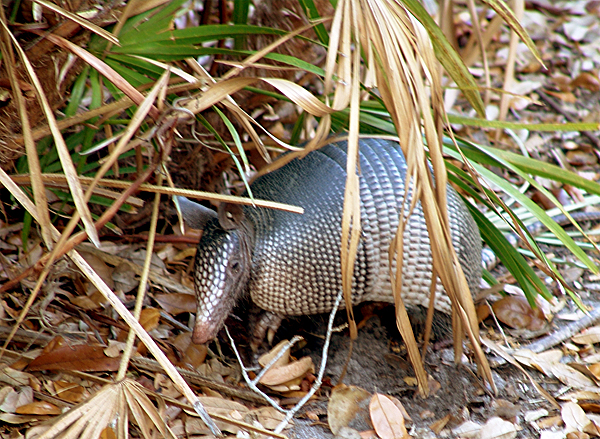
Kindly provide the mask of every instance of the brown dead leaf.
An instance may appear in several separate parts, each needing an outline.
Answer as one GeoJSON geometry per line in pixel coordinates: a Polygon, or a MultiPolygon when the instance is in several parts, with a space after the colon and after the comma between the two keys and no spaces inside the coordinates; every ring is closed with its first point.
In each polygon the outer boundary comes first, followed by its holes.
{"type": "Polygon", "coordinates": [[[540,430],[549,429],[555,429],[563,425],[562,417],[558,415],[555,416],[545,417],[536,422],[536,424],[540,430]]]}
{"type": "Polygon", "coordinates": [[[596,413],[596,414],[600,413],[600,404],[594,403],[579,403],[579,406],[587,413],[596,413]]]}
{"type": "MultiPolygon", "coordinates": [[[[204,363],[208,352],[207,344],[198,344],[190,343],[188,347],[185,351],[184,361],[195,369],[197,369],[200,365],[204,363]]],[[[191,333],[189,333],[191,337],[191,333]]]]}
{"type": "Polygon", "coordinates": [[[444,417],[432,423],[429,427],[432,431],[439,435],[440,433],[445,427],[452,418],[452,415],[449,414],[444,417]]]}
{"type": "Polygon", "coordinates": [[[572,88],[584,88],[592,92],[596,92],[600,91],[600,82],[597,75],[590,72],[581,72],[571,83],[572,88]]]}
{"type": "Polygon", "coordinates": [[[108,347],[104,349],[104,353],[109,357],[114,358],[118,357],[123,353],[126,348],[126,343],[112,340],[109,340],[108,344],[110,345],[108,347]]]}
{"type": "Polygon", "coordinates": [[[176,399],[181,396],[181,392],[177,389],[172,380],[165,375],[158,373],[155,377],[153,385],[156,392],[171,398],[176,399]]]}
{"type": "Polygon", "coordinates": [[[546,93],[557,98],[558,99],[566,103],[575,103],[577,100],[576,96],[573,93],[569,92],[554,92],[549,90],[545,90],[546,93]]]}
{"type": "Polygon", "coordinates": [[[329,427],[333,434],[337,435],[342,427],[352,426],[354,419],[369,419],[367,408],[368,402],[371,394],[364,389],[354,386],[347,386],[343,384],[339,384],[333,388],[328,405],[327,416],[329,427]]]}
{"type": "Polygon", "coordinates": [[[562,92],[571,92],[573,88],[572,87],[572,80],[568,77],[564,75],[559,74],[550,78],[550,79],[555,86],[562,92]]]}
{"type": "Polygon", "coordinates": [[[543,313],[540,308],[532,309],[524,296],[506,296],[493,304],[492,307],[498,319],[502,322],[516,329],[527,329],[531,331],[537,331],[543,329],[546,323],[543,313]]]}
{"type": "MultiPolygon", "coordinates": [[[[259,357],[258,362],[263,368],[272,361],[272,359],[276,357],[284,346],[290,342],[287,340],[282,340],[267,353],[264,354],[259,357]]],[[[277,361],[272,365],[275,367],[283,366],[289,363],[290,356],[288,348],[277,361]]]]}
{"type": "Polygon", "coordinates": [[[36,380],[32,374],[18,370],[13,369],[13,368],[6,365],[7,364],[0,363],[0,382],[4,383],[11,386],[25,386],[36,380]]]}
{"type": "Polygon", "coordinates": [[[71,303],[76,306],[84,310],[92,310],[96,309],[100,307],[100,304],[95,302],[94,300],[87,296],[76,296],[71,299],[71,303]]]}
{"type": "Polygon", "coordinates": [[[401,411],[391,399],[385,395],[377,393],[372,396],[369,406],[371,419],[375,430],[380,438],[385,439],[406,439],[410,438],[406,430],[404,423],[404,419],[401,411]]]}
{"type": "Polygon", "coordinates": [[[600,326],[596,326],[585,329],[578,334],[574,335],[571,339],[574,343],[583,344],[594,344],[600,342],[600,326]]]}
{"type": "Polygon", "coordinates": [[[476,307],[476,311],[479,324],[480,323],[486,319],[491,315],[490,307],[485,303],[476,307]]]}
{"type": "Polygon", "coordinates": [[[85,388],[77,384],[61,380],[58,380],[53,382],[55,392],[56,396],[66,401],[74,403],[78,403],[82,401],[85,397],[86,393],[85,388]]]}
{"type": "Polygon", "coordinates": [[[196,344],[191,341],[191,332],[182,332],[176,336],[173,342],[174,346],[180,350],[183,354],[183,358],[173,358],[172,360],[175,364],[191,366],[194,370],[204,363],[208,350],[206,344],[196,344]]]}
{"type": "Polygon", "coordinates": [[[36,401],[31,403],[23,405],[17,408],[16,413],[24,415],[60,415],[62,412],[60,408],[55,405],[45,401],[36,401]]]}
{"type": "Polygon", "coordinates": [[[195,295],[180,293],[173,293],[171,294],[158,294],[154,296],[155,299],[162,308],[170,314],[177,315],[186,312],[195,313],[197,309],[197,300],[195,295]]]}
{"type": "Polygon", "coordinates": [[[150,331],[157,328],[160,320],[160,312],[157,308],[147,307],[142,310],[140,316],[139,322],[146,331],[150,331]]]}
{"type": "Polygon", "coordinates": [[[265,406],[249,411],[244,418],[245,422],[252,423],[255,419],[260,423],[262,427],[271,430],[275,429],[285,418],[285,414],[284,414],[271,406],[265,406]]]}
{"type": "Polygon", "coordinates": [[[69,370],[90,372],[95,371],[114,371],[118,370],[120,358],[111,358],[106,356],[104,352],[104,347],[100,346],[80,345],[74,345],[72,346],[62,346],[50,352],[42,354],[32,361],[29,365],[27,369],[31,371],[48,370],[69,370]]]}
{"type": "Polygon", "coordinates": [[[33,402],[33,391],[31,387],[26,386],[17,391],[9,387],[7,392],[3,392],[3,398],[0,402],[0,411],[11,413],[16,413],[18,408],[19,407],[33,402]]]}
{"type": "MultiPolygon", "coordinates": [[[[592,166],[597,164],[598,160],[596,156],[590,152],[587,152],[583,150],[574,150],[570,151],[567,151],[566,156],[568,163],[573,166],[592,166]]],[[[576,270],[575,275],[579,274],[581,270],[576,270]]]]}
{"type": "Polygon", "coordinates": [[[101,433],[99,439],[117,439],[117,436],[113,429],[109,426],[107,426],[101,433]]]}
{"type": "Polygon", "coordinates": [[[312,361],[312,358],[307,356],[286,365],[272,368],[265,373],[261,379],[260,383],[267,386],[277,386],[295,381],[301,380],[308,372],[314,373],[314,365],[312,361]]]}
{"type": "MultiPolygon", "coordinates": [[[[109,267],[103,260],[94,254],[80,250],[79,252],[89,265],[95,270],[98,275],[102,278],[109,288],[114,289],[114,283],[112,277],[113,272],[114,268],[109,267]]],[[[87,293],[90,294],[97,290],[90,282],[87,293]]]]}
{"type": "Polygon", "coordinates": [[[593,388],[595,385],[594,381],[582,373],[569,366],[561,363],[557,363],[551,366],[551,370],[552,374],[563,383],[574,388],[578,389],[593,388]]]}

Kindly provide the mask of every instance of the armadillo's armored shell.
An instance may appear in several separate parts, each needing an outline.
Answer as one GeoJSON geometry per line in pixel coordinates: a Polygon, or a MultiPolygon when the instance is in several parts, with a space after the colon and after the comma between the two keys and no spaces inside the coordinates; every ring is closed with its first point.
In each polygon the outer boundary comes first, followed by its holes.
{"type": "MultiPolygon", "coordinates": [[[[254,226],[254,243],[248,288],[254,302],[262,308],[283,315],[306,315],[330,311],[341,285],[340,245],[341,237],[341,222],[346,174],[346,141],[329,145],[258,179],[252,185],[254,197],[302,206],[306,210],[304,215],[251,207],[244,208],[246,216],[254,226]]],[[[393,302],[388,257],[390,244],[397,227],[405,190],[406,163],[399,146],[393,142],[377,139],[362,139],[360,143],[360,187],[362,232],[354,272],[353,303],[369,300],[393,302]]],[[[417,204],[404,234],[403,281],[402,294],[406,304],[428,306],[432,264],[430,244],[421,206],[417,204]]],[[[452,188],[448,186],[448,206],[453,244],[472,292],[476,290],[481,276],[481,242],[478,230],[462,199],[452,188]]],[[[436,309],[450,313],[450,301],[439,285],[436,309]]],[[[404,205],[410,206],[410,198],[404,205]]]]}

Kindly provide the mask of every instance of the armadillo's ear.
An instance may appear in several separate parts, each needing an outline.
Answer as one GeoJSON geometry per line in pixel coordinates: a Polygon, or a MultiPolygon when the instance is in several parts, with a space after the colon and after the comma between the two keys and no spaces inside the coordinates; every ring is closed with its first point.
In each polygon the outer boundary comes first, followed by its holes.
{"type": "Polygon", "coordinates": [[[176,200],[183,219],[186,226],[195,229],[203,229],[207,222],[211,219],[217,217],[217,213],[213,210],[190,200],[182,196],[175,196],[176,200]]]}
{"type": "Polygon", "coordinates": [[[220,203],[218,208],[218,212],[219,222],[221,226],[225,230],[230,230],[239,229],[244,221],[245,217],[244,213],[240,205],[236,204],[226,203],[220,203]]]}

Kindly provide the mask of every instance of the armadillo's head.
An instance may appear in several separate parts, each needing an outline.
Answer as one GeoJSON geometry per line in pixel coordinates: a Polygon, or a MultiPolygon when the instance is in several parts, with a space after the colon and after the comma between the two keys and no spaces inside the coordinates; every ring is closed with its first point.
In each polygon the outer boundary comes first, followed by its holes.
{"type": "Polygon", "coordinates": [[[216,220],[209,223],[205,229],[197,249],[195,264],[195,286],[197,297],[197,312],[195,325],[192,338],[195,343],[205,343],[215,338],[239,297],[243,294],[249,275],[250,259],[245,237],[242,231],[236,230],[229,231],[223,230],[216,220]]]}
{"type": "Polygon", "coordinates": [[[228,204],[221,204],[218,215],[212,210],[190,201],[182,197],[178,197],[178,202],[186,224],[194,228],[202,229],[203,233],[197,249],[194,271],[195,289],[197,300],[197,315],[192,337],[193,343],[205,343],[215,338],[235,304],[245,290],[249,278],[251,259],[251,245],[253,238],[252,229],[239,206],[228,204]]]}

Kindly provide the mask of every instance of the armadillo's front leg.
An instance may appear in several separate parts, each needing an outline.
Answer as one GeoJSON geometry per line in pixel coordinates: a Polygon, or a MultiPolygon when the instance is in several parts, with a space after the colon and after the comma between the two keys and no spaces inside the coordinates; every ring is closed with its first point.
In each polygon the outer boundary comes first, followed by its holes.
{"type": "Polygon", "coordinates": [[[253,329],[251,337],[251,349],[256,352],[263,342],[266,336],[269,344],[272,344],[275,335],[284,317],[281,315],[268,311],[261,314],[253,329]]]}

